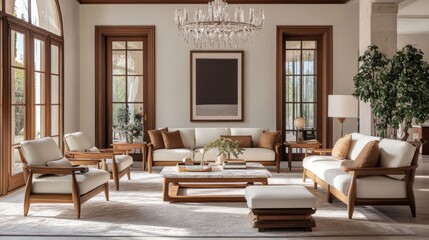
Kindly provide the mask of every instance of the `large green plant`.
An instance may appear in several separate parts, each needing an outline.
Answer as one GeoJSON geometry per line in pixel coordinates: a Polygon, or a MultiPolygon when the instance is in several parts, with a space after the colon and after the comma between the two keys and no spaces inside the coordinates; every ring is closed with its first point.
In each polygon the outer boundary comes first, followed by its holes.
{"type": "Polygon", "coordinates": [[[355,90],[353,95],[360,100],[370,103],[374,116],[377,135],[385,138],[388,134],[388,130],[391,129],[390,137],[396,137],[397,130],[402,126],[402,132],[406,133],[403,137],[404,140],[408,135],[407,131],[414,119],[418,123],[424,122],[429,116],[429,107],[427,104],[429,100],[429,70],[428,65],[423,59],[423,52],[411,45],[407,45],[402,49],[397,51],[393,58],[389,59],[379,51],[377,46],[370,46],[359,59],[360,66],[358,74],[354,78],[355,90]]]}

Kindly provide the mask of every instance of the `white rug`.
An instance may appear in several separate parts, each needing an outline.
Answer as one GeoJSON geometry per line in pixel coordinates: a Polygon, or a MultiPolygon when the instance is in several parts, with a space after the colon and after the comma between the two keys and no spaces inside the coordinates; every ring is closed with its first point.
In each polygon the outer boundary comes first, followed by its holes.
{"type": "MultiPolygon", "coordinates": [[[[156,173],[149,174],[136,168],[132,172],[132,180],[122,179],[120,192],[115,191],[111,182],[110,201],[106,202],[102,193],[85,203],[82,208],[82,216],[81,220],[76,220],[72,204],[32,204],[28,217],[23,217],[23,190],[1,199],[0,200],[0,235],[29,236],[141,236],[202,237],[300,237],[323,236],[394,236],[415,235],[411,231],[395,222],[370,206],[366,207],[356,207],[352,221],[348,219],[346,206],[342,203],[334,200],[333,204],[327,204],[324,191],[311,189],[312,183],[309,179],[305,184],[308,188],[318,199],[318,210],[314,216],[317,227],[311,232],[296,230],[279,230],[259,232],[251,227],[247,215],[249,211],[245,203],[167,203],[162,201],[162,178],[156,173]]],[[[269,180],[269,184],[302,184],[301,174],[298,170],[293,173],[274,174],[269,180]]],[[[226,193],[222,190],[218,190],[222,194],[226,193]]]]}

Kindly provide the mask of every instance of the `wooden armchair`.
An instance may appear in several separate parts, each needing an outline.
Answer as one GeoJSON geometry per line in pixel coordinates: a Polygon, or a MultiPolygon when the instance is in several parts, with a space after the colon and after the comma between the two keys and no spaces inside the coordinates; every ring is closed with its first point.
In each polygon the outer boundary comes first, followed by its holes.
{"type": "Polygon", "coordinates": [[[77,218],[79,219],[81,214],[81,205],[94,196],[104,191],[107,202],[109,199],[109,173],[103,170],[93,169],[89,169],[85,167],[73,167],[69,161],[63,157],[61,152],[53,139],[49,138],[40,139],[22,142],[18,148],[23,166],[26,184],[24,202],[24,216],[28,215],[29,209],[31,203],[73,203],[74,205],[77,218]]]}
{"type": "Polygon", "coordinates": [[[94,162],[101,161],[101,167],[99,163],[97,165],[110,173],[110,177],[114,180],[116,190],[119,190],[119,179],[126,175],[130,181],[130,169],[133,162],[132,157],[128,155],[128,150],[103,149],[99,149],[91,145],[87,139],[83,132],[76,132],[64,135],[64,139],[66,150],[66,156],[69,157],[72,162],[75,163],[86,165],[94,164],[94,162]]]}

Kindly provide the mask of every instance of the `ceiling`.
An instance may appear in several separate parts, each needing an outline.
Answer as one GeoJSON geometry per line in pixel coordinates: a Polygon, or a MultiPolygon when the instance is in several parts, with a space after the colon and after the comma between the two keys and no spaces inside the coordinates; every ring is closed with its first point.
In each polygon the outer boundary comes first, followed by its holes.
{"type": "Polygon", "coordinates": [[[399,4],[398,19],[398,34],[424,34],[429,35],[429,0],[405,0],[399,4]]]}
{"type": "MultiPolygon", "coordinates": [[[[210,0],[76,0],[82,4],[151,4],[155,3],[159,4],[180,3],[186,4],[193,3],[208,3],[210,0]]],[[[350,0],[225,0],[229,3],[239,3],[243,4],[247,3],[252,4],[284,4],[343,4],[348,2],[350,0]]]]}

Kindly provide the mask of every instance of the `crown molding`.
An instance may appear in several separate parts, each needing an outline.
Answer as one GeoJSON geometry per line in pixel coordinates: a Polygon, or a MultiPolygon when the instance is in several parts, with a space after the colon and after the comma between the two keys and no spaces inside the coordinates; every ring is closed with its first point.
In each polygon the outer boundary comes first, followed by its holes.
{"type": "MultiPolygon", "coordinates": [[[[81,4],[205,4],[209,2],[209,0],[75,0],[81,4]]],[[[351,0],[225,0],[231,4],[345,4],[351,0]]]]}

